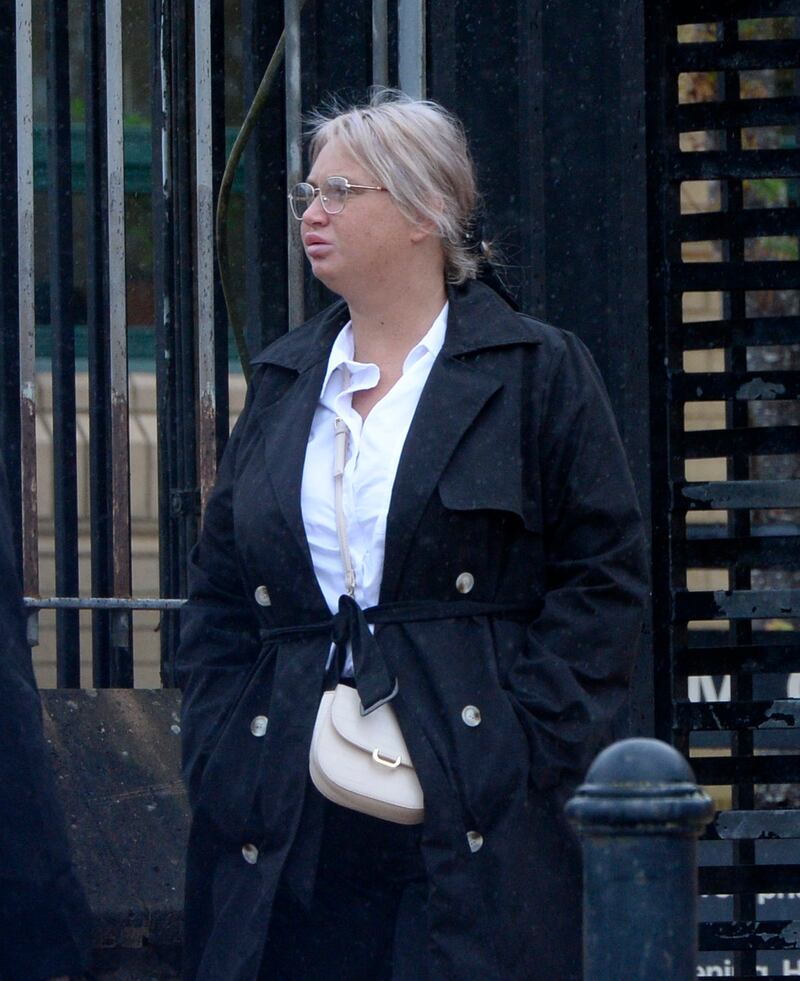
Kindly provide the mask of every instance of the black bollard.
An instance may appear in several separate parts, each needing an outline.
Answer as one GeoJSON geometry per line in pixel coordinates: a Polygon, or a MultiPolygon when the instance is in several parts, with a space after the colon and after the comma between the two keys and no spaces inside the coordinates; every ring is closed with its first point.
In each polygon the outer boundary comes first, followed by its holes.
{"type": "Polygon", "coordinates": [[[658,740],[638,738],[617,742],[600,753],[590,768],[585,782],[567,805],[567,813],[582,839],[584,862],[584,981],[689,981],[696,977],[696,895],[697,891],[696,840],[713,815],[713,801],[698,788],[688,763],[674,748],[658,740]]]}

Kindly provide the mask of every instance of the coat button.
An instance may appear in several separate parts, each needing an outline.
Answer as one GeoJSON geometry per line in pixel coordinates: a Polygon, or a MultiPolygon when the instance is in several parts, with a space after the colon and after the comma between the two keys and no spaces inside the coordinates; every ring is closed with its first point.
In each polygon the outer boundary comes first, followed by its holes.
{"type": "Polygon", "coordinates": [[[469,593],[473,589],[475,580],[472,574],[468,572],[463,572],[457,577],[456,584],[456,588],[460,593],[465,594],[469,593]]]}
{"type": "Polygon", "coordinates": [[[241,849],[244,860],[249,864],[254,865],[258,861],[259,850],[253,843],[244,844],[241,849]]]}
{"type": "Polygon", "coordinates": [[[271,599],[266,586],[260,584],[255,591],[255,599],[258,606],[267,607],[271,605],[271,599]]]}
{"type": "Polygon", "coordinates": [[[268,718],[263,715],[258,715],[252,719],[250,726],[250,730],[253,736],[258,737],[264,736],[267,730],[268,724],[268,718]]]}
{"type": "Polygon", "coordinates": [[[472,853],[478,852],[482,847],[484,843],[484,838],[479,832],[472,830],[467,832],[466,836],[469,848],[472,853]]]}
{"type": "Polygon", "coordinates": [[[482,719],[480,710],[475,705],[468,705],[463,708],[461,715],[463,722],[470,727],[475,727],[481,724],[482,719]]]}

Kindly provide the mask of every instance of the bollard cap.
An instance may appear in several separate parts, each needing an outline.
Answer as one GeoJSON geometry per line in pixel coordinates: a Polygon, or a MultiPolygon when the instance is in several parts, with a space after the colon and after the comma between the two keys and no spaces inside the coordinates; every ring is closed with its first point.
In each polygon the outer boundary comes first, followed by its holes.
{"type": "Polygon", "coordinates": [[[657,835],[695,837],[700,834],[714,814],[713,802],[697,785],[690,766],[680,753],[666,743],[654,739],[636,738],[617,742],[601,752],[590,767],[585,782],[567,805],[567,814],[580,833],[586,835],[657,835]]]}

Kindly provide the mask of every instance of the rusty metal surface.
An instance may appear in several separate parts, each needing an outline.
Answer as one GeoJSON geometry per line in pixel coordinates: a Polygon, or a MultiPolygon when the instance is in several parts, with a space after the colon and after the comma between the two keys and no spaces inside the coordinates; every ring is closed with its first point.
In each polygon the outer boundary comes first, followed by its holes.
{"type": "MultiPolygon", "coordinates": [[[[217,423],[216,398],[214,388],[214,375],[212,366],[210,376],[201,369],[200,382],[201,393],[199,401],[198,424],[199,443],[198,448],[198,473],[200,486],[201,512],[203,513],[216,478],[217,458],[217,445],[216,441],[217,423]]],[[[213,361],[213,350],[201,357],[201,361],[207,359],[213,361]]]]}
{"type": "Polygon", "coordinates": [[[770,950],[792,950],[800,948],[800,921],[738,921],[722,923],[701,923],[699,929],[699,944],[701,949],[710,950],[720,949],[741,951],[770,950]]]}
{"type": "Polygon", "coordinates": [[[798,616],[800,609],[800,589],[749,589],[751,590],[675,591],[675,619],[679,621],[706,619],[757,619],[798,616]]]}
{"type": "Polygon", "coordinates": [[[96,690],[42,692],[45,732],[70,835],[76,869],[86,889],[94,919],[94,946],[98,948],[141,948],[145,943],[170,947],[180,943],[182,924],[182,898],[185,848],[190,814],[180,777],[179,697],[177,691],[96,690]]]}
{"type": "Polygon", "coordinates": [[[800,507],[800,482],[793,480],[743,480],[739,481],[715,481],[704,483],[687,483],[676,486],[676,506],[680,506],[680,502],[689,509],[724,509],[741,508],[800,507]]]}
{"type": "Polygon", "coordinates": [[[707,830],[705,837],[714,840],[772,840],[800,838],[800,812],[793,810],[772,810],[750,811],[732,810],[719,812],[707,830]]]}
{"type": "Polygon", "coordinates": [[[22,570],[23,586],[26,595],[37,596],[39,591],[38,534],[38,487],[36,457],[36,404],[34,394],[35,384],[23,383],[20,400],[21,454],[22,481],[21,486],[23,564],[22,570]]]}
{"type": "Polygon", "coordinates": [[[720,731],[730,731],[744,729],[794,728],[800,726],[800,699],[777,699],[772,701],[726,702],[721,701],[697,703],[675,702],[675,721],[678,726],[691,728],[695,730],[720,731]]]}

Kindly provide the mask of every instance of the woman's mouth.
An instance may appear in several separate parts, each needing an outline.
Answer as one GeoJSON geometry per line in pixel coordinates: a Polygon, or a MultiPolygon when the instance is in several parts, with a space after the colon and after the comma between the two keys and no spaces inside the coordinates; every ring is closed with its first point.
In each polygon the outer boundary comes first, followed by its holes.
{"type": "Polygon", "coordinates": [[[313,234],[306,237],[304,241],[304,245],[306,253],[309,258],[320,258],[327,254],[332,248],[331,244],[322,237],[313,234]]]}

